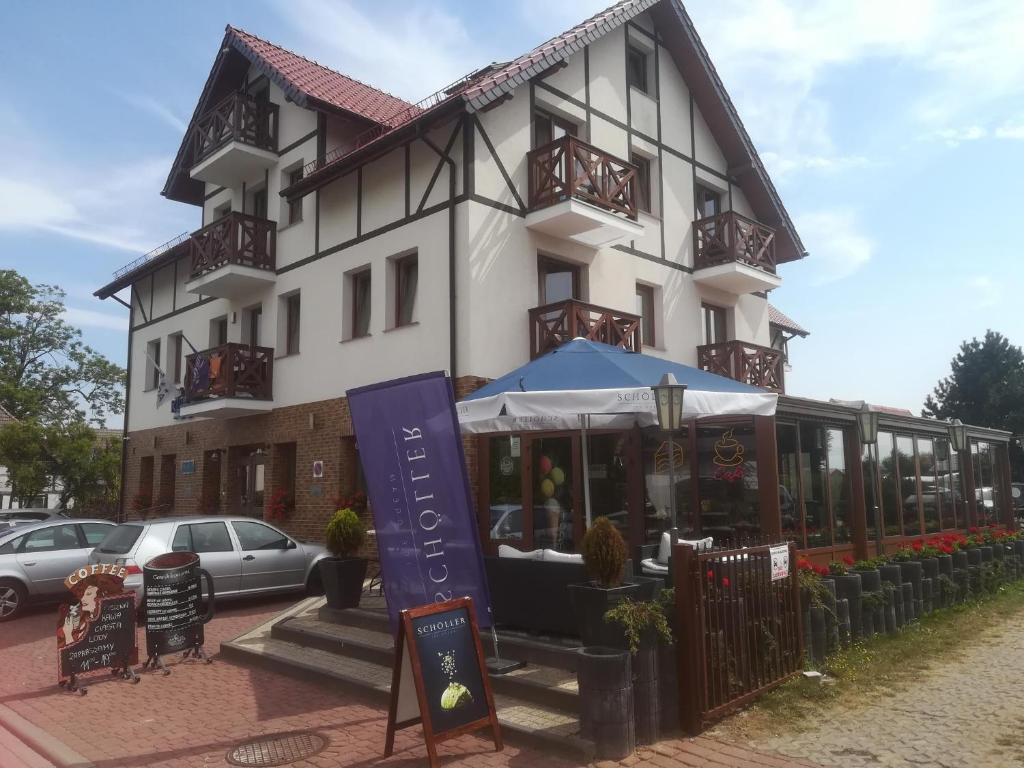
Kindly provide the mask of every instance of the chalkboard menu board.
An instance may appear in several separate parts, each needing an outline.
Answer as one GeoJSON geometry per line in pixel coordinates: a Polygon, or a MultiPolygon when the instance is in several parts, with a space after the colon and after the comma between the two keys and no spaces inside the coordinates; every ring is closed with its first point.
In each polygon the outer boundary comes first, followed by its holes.
{"type": "Polygon", "coordinates": [[[98,598],[95,612],[83,614],[75,604],[62,606],[61,619],[58,629],[60,639],[65,640],[65,626],[71,629],[72,642],[61,642],[59,649],[59,679],[64,681],[86,672],[112,668],[125,668],[138,663],[138,650],[136,643],[135,602],[132,593],[118,596],[98,598]]]}
{"type": "Polygon", "coordinates": [[[190,552],[172,552],[154,558],[145,564],[143,577],[146,614],[146,636],[147,654],[151,660],[164,654],[200,648],[204,642],[204,625],[212,616],[214,598],[212,580],[209,574],[198,567],[199,556],[190,552]],[[207,579],[210,609],[204,614],[201,610],[201,575],[207,579]]]}
{"type": "Polygon", "coordinates": [[[431,767],[437,764],[435,743],[480,728],[492,728],[496,751],[503,748],[472,601],[468,597],[402,611],[396,647],[385,755],[391,755],[395,730],[422,723],[431,767]]]}

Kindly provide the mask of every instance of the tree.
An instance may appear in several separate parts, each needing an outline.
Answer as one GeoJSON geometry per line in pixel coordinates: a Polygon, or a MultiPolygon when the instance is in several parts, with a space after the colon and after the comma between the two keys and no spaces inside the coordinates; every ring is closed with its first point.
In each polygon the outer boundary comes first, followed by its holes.
{"type": "Polygon", "coordinates": [[[0,270],[0,405],[21,421],[37,420],[42,424],[67,424],[84,421],[98,425],[103,424],[108,416],[124,412],[125,371],[83,343],[80,331],[63,320],[65,294],[59,287],[43,284],[33,285],[15,270],[0,270]]]}
{"type": "MultiPolygon", "coordinates": [[[[983,341],[974,338],[961,344],[959,353],[951,360],[951,374],[938,382],[933,394],[927,397],[922,415],[945,420],[957,418],[964,423],[1007,430],[1017,435],[1024,434],[1024,352],[1000,333],[987,330],[983,341]]],[[[1011,444],[1011,464],[1017,477],[1024,471],[1024,456],[1018,444],[1011,444]]]]}
{"type": "Polygon", "coordinates": [[[28,499],[41,494],[51,483],[51,474],[44,447],[44,429],[36,422],[11,421],[0,428],[0,466],[6,467],[12,492],[12,499],[28,499]]]}

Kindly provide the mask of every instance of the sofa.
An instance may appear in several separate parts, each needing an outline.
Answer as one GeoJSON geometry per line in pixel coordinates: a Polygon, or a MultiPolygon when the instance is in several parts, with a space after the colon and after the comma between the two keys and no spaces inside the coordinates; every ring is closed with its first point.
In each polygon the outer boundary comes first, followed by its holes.
{"type": "Polygon", "coordinates": [[[658,544],[639,545],[636,559],[640,564],[640,575],[653,578],[663,579],[666,587],[671,587],[673,578],[671,564],[672,546],[676,543],[686,544],[698,551],[705,551],[711,549],[713,545],[713,537],[708,537],[698,540],[687,540],[679,538],[677,529],[671,529],[662,533],[658,544]]]}

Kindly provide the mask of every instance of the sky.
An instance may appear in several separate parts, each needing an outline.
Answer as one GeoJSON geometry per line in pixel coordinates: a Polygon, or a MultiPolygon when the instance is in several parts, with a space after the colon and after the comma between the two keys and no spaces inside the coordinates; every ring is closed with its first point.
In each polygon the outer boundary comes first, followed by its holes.
{"type": "MultiPolygon", "coordinates": [[[[1020,211],[1024,201],[1024,3],[1014,0],[691,0],[686,6],[810,254],[806,259],[780,267],[783,283],[770,300],[812,334],[790,343],[789,395],[863,400],[918,411],[963,341],[995,329],[1024,344],[1024,228],[1020,211]]],[[[6,88],[0,98],[0,267],[17,269],[33,281],[60,285],[67,293],[67,315],[94,348],[123,365],[127,349],[127,311],[91,296],[117,268],[201,222],[198,208],[165,200],[159,193],[229,22],[413,102],[489,62],[511,59],[608,5],[607,0],[509,0],[505,2],[294,0],[54,3],[6,3],[0,6],[0,26],[8,31],[0,50],[6,88]]]]}

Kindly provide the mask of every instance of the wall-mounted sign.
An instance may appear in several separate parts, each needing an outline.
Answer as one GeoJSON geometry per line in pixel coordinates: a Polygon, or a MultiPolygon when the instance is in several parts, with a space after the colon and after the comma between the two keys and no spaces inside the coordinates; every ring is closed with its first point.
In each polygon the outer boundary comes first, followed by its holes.
{"type": "Polygon", "coordinates": [[[521,458],[521,438],[517,436],[510,436],[510,454],[512,458],[521,458]]]}
{"type": "Polygon", "coordinates": [[[324,476],[324,460],[315,460],[312,465],[313,475],[313,479],[322,479],[324,476]]]}
{"type": "Polygon", "coordinates": [[[78,685],[78,676],[86,672],[110,669],[124,678],[139,682],[132,666],[138,663],[138,650],[136,642],[135,604],[134,593],[125,593],[123,585],[126,569],[122,566],[103,564],[90,564],[76,570],[64,580],[65,587],[74,595],[75,602],[61,604],[57,629],[58,653],[58,681],[61,686],[73,691],[86,692],[86,687],[78,685]]]}
{"type": "Polygon", "coordinates": [[[195,459],[188,459],[186,460],[182,460],[181,465],[181,475],[193,475],[195,472],[195,459]]]}
{"type": "Polygon", "coordinates": [[[466,597],[401,611],[397,642],[384,756],[392,755],[395,730],[422,723],[430,767],[439,765],[435,746],[438,742],[475,730],[491,728],[496,751],[502,751],[503,745],[471,598],[466,597]]]}
{"type": "Polygon", "coordinates": [[[771,576],[771,580],[776,581],[786,578],[789,574],[790,559],[789,544],[770,546],[771,576]]]}
{"type": "Polygon", "coordinates": [[[515,469],[515,464],[513,458],[509,456],[502,456],[499,461],[499,467],[500,473],[504,476],[513,476],[515,469]]]}
{"type": "Polygon", "coordinates": [[[192,552],[169,552],[151,559],[144,565],[143,573],[146,625],[147,660],[144,667],[161,668],[165,674],[169,674],[161,658],[163,654],[178,652],[193,653],[198,657],[206,658],[202,648],[204,641],[204,625],[213,617],[215,596],[213,581],[210,573],[199,568],[199,556],[192,552]],[[200,612],[202,594],[200,578],[207,580],[208,606],[205,615],[200,612]]]}

